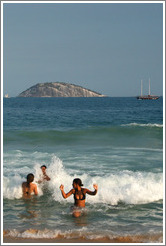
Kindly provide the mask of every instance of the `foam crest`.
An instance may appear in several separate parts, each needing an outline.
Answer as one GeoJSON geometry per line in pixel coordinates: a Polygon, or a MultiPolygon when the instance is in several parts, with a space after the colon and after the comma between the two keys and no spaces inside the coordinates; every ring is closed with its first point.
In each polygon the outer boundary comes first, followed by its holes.
{"type": "Polygon", "coordinates": [[[4,198],[13,199],[15,198],[18,199],[22,197],[22,190],[21,185],[23,181],[23,180],[20,175],[16,175],[11,178],[7,177],[3,177],[3,194],[4,198]]]}
{"type": "MultiPolygon", "coordinates": [[[[163,189],[162,174],[146,173],[123,171],[121,173],[108,175],[107,177],[104,177],[104,180],[98,177],[97,182],[99,186],[99,190],[98,197],[95,202],[100,202],[109,204],[113,205],[117,205],[119,202],[123,202],[127,204],[138,204],[149,203],[155,201],[157,201],[163,198],[163,192],[162,194],[163,189]]],[[[89,200],[91,201],[92,199],[90,196],[89,200]]]]}
{"type": "Polygon", "coordinates": [[[156,127],[163,128],[163,124],[159,124],[155,123],[154,124],[150,123],[145,124],[137,123],[133,122],[135,123],[123,124],[121,125],[124,126],[134,126],[147,127],[156,127]]]}

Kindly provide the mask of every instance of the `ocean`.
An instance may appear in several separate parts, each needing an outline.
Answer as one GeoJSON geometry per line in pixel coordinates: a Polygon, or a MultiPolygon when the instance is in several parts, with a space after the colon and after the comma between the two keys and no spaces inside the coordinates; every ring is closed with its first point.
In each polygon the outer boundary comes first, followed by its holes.
{"type": "Polygon", "coordinates": [[[67,240],[73,239],[77,240],[82,239],[83,241],[97,239],[102,240],[106,239],[118,242],[126,242],[127,238],[131,238],[131,242],[158,243],[163,243],[163,98],[161,97],[157,100],[138,100],[133,97],[106,97],[104,98],[4,98],[3,104],[3,230],[5,235],[15,238],[48,239],[54,239],[59,238],[67,240]],[[73,196],[64,199],[59,188],[62,183],[66,193],[72,188],[73,178],[81,178],[85,188],[93,190],[93,184],[98,183],[98,193],[94,196],[87,195],[85,214],[77,219],[72,216],[70,208],[73,204],[73,196]],[[30,199],[23,199],[21,185],[26,179],[27,173],[34,173],[36,183],[40,178],[41,172],[40,165],[47,165],[47,173],[51,180],[38,185],[39,195],[30,199]]]}

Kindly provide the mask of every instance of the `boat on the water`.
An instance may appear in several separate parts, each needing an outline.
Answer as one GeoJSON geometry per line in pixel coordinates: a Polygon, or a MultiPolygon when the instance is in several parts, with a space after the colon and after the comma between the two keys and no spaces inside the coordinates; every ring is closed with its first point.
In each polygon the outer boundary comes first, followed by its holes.
{"type": "Polygon", "coordinates": [[[143,95],[142,92],[142,83],[143,83],[141,79],[141,96],[137,96],[137,99],[140,100],[156,100],[160,97],[159,96],[153,95],[151,95],[150,90],[150,78],[149,81],[149,94],[147,95],[143,95]]]}
{"type": "Polygon", "coordinates": [[[147,100],[145,99],[150,100],[155,100],[159,98],[159,96],[151,95],[146,95],[148,96],[144,95],[146,96],[137,96],[137,99],[142,100],[147,100]]]}

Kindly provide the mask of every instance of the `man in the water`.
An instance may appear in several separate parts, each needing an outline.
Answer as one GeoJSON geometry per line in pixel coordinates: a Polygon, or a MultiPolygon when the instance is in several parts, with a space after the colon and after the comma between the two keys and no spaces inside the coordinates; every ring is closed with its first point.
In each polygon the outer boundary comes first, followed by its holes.
{"type": "Polygon", "coordinates": [[[46,180],[46,181],[50,181],[50,177],[46,174],[46,169],[48,168],[44,165],[42,165],[41,168],[43,175],[42,179],[37,182],[40,183],[46,180]]]}

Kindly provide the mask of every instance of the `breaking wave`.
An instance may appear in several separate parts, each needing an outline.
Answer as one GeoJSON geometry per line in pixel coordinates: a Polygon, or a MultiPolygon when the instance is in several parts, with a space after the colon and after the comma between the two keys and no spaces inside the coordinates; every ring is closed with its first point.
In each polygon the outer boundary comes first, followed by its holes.
{"type": "Polygon", "coordinates": [[[27,230],[25,230],[22,232],[19,231],[14,229],[15,230],[4,231],[4,236],[14,238],[19,238],[38,239],[47,239],[49,244],[49,240],[53,239],[56,240],[61,240],[58,242],[64,242],[63,240],[67,240],[66,242],[70,242],[70,240],[76,240],[77,244],[79,242],[78,241],[86,243],[86,242],[90,242],[94,243],[94,240],[97,244],[97,242],[102,243],[100,242],[107,243],[139,243],[144,243],[148,242],[155,243],[162,243],[163,241],[163,236],[162,232],[158,233],[155,232],[146,234],[133,234],[135,235],[129,234],[116,234],[113,232],[101,232],[103,231],[98,232],[88,231],[84,228],[76,230],[68,230],[64,232],[60,230],[47,230],[49,229],[39,230],[31,228],[27,230]]]}
{"type": "Polygon", "coordinates": [[[137,123],[131,123],[127,124],[122,124],[122,126],[132,126],[145,127],[156,127],[163,128],[163,124],[159,124],[153,123],[155,124],[149,123],[145,124],[137,123]]]}
{"type": "MultiPolygon", "coordinates": [[[[83,182],[85,187],[93,191],[93,184],[97,182],[99,189],[97,195],[93,197],[88,195],[86,201],[93,204],[96,203],[101,203],[105,204],[116,205],[121,202],[128,204],[140,204],[149,203],[163,199],[163,173],[140,172],[136,172],[125,170],[117,172],[104,174],[106,176],[90,176],[87,172],[79,175],[83,182]]],[[[74,178],[79,176],[73,171],[72,175],[68,173],[65,169],[61,160],[55,156],[53,156],[51,163],[48,167],[47,172],[51,179],[48,185],[48,189],[52,192],[52,200],[59,202],[65,202],[58,187],[62,184],[64,184],[65,192],[68,192],[72,187],[72,182],[74,178]]],[[[3,183],[3,194],[4,198],[11,199],[18,199],[22,197],[21,183],[26,179],[22,175],[22,170],[19,171],[13,177],[4,176],[3,183]]],[[[41,172],[39,163],[36,163],[35,168],[34,166],[35,182],[39,179],[41,172]]],[[[43,195],[41,187],[38,183],[39,197],[43,195]]],[[[71,196],[65,201],[73,203],[73,197],[71,196]]]]}

